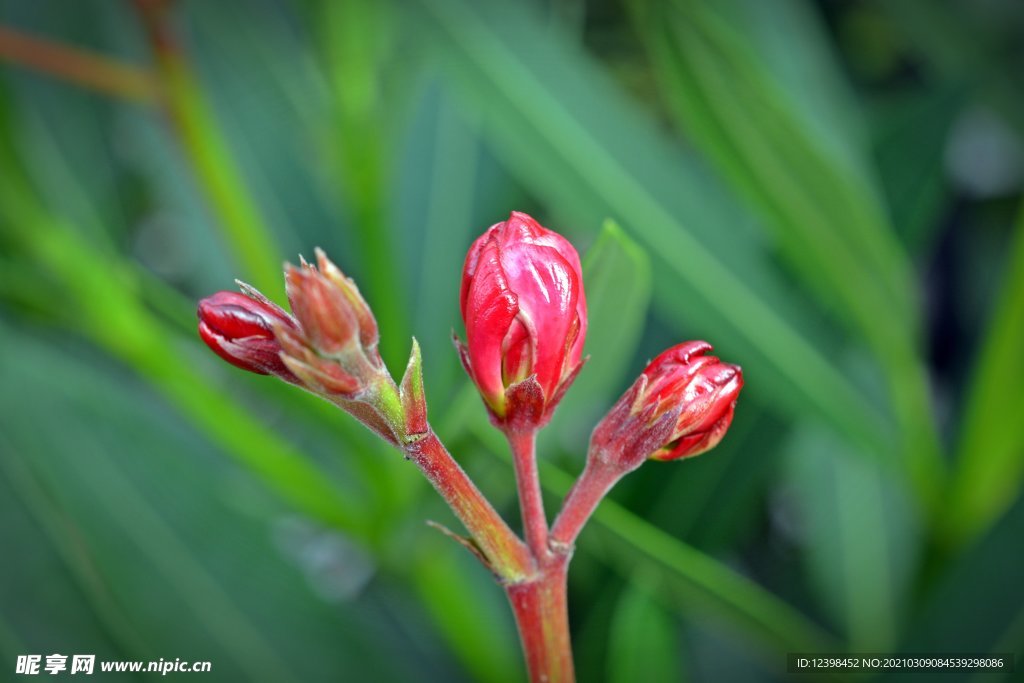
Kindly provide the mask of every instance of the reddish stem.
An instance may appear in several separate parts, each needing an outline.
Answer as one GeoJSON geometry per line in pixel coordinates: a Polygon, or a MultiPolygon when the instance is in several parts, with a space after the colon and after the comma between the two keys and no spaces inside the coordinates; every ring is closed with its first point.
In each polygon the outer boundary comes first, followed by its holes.
{"type": "Polygon", "coordinates": [[[523,526],[523,532],[527,543],[534,557],[539,563],[550,554],[548,547],[548,528],[546,515],[544,509],[535,453],[536,430],[527,431],[511,431],[506,434],[512,453],[523,526]]]}
{"type": "Polygon", "coordinates": [[[528,549],[508,526],[445,448],[431,429],[423,438],[405,445],[403,449],[408,457],[413,460],[461,521],[489,563],[492,570],[507,582],[521,581],[534,573],[534,565],[528,549]]]}
{"type": "Polygon", "coordinates": [[[570,683],[575,680],[569,629],[567,605],[567,572],[570,554],[550,554],[549,560],[537,575],[529,581],[506,586],[506,591],[513,609],[524,651],[530,679],[533,683],[570,683]]]}
{"type": "Polygon", "coordinates": [[[552,545],[559,548],[571,549],[584,525],[589,519],[600,502],[612,487],[626,473],[612,466],[597,457],[590,457],[585,469],[568,494],[561,510],[552,528],[550,540],[552,545]]]}
{"type": "Polygon", "coordinates": [[[31,36],[0,25],[0,58],[32,68],[70,82],[111,95],[146,103],[154,101],[158,92],[154,75],[146,69],[123,63],[95,53],[42,38],[31,36]]]}

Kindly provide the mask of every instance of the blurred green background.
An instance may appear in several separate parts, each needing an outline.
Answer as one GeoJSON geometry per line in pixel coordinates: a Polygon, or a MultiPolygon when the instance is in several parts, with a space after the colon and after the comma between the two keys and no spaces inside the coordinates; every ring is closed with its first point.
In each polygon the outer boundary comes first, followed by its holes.
{"type": "MultiPolygon", "coordinates": [[[[519,681],[524,675],[510,613],[501,592],[467,552],[423,525],[426,518],[457,526],[418,472],[342,413],[294,389],[232,369],[208,352],[194,333],[194,301],[241,278],[281,299],[280,263],[321,245],[358,282],[378,315],[386,363],[400,373],[414,333],[422,345],[432,421],[457,458],[510,520],[518,520],[509,459],[450,347],[462,259],[471,239],[515,207],[569,236],[584,256],[591,321],[588,364],[541,443],[549,514],[581,468],[588,429],[654,354],[680,340],[702,338],[744,369],[747,382],[730,435],[715,452],[689,462],[647,465],[620,485],[582,536],[571,574],[571,620],[580,681],[785,680],[785,652],[1021,652],[1024,647],[1024,226],[1019,207],[1024,169],[1024,4],[1010,0],[975,2],[776,0],[475,2],[471,0],[144,2],[4,2],[0,21],[0,669],[11,678],[17,654],[94,653],[100,659],[210,659],[217,681],[519,681]]],[[[943,680],[1007,680],[1014,675],[958,673],[943,680]]]]}

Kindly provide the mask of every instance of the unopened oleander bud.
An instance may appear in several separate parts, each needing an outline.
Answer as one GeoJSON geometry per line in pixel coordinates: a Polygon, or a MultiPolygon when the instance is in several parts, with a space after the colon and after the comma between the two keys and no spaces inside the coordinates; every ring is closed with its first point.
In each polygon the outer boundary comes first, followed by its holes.
{"type": "Polygon", "coordinates": [[[716,446],[724,436],[733,418],[736,400],[744,382],[740,366],[721,362],[717,357],[704,355],[713,348],[704,341],[691,341],[672,347],[655,358],[597,426],[591,436],[591,453],[627,472],[634,469],[647,459],[672,460],[699,455],[716,446]]]}
{"type": "Polygon", "coordinates": [[[571,244],[559,234],[545,228],[525,213],[512,212],[508,220],[492,226],[471,246],[465,262],[461,288],[461,311],[466,329],[466,344],[456,341],[465,368],[478,389],[494,422],[505,428],[530,429],[544,425],[582,365],[582,353],[587,327],[587,313],[579,256],[571,244]]]}

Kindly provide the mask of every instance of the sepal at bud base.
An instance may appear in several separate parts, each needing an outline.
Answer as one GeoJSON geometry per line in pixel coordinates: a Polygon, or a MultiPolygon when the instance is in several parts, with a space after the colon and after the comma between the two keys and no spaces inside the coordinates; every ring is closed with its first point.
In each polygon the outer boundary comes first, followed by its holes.
{"type": "Polygon", "coordinates": [[[278,330],[278,339],[289,340],[282,344],[281,360],[302,382],[310,390],[314,393],[327,396],[336,396],[348,399],[355,399],[363,390],[363,385],[354,377],[345,372],[337,362],[322,358],[310,349],[298,342],[293,334],[284,330],[278,330]]]}
{"type": "Polygon", "coordinates": [[[376,365],[381,366],[382,362],[378,351],[379,335],[377,323],[371,309],[363,298],[355,282],[344,274],[326,255],[318,246],[315,253],[320,271],[324,277],[334,284],[349,303],[350,309],[358,324],[360,342],[367,357],[376,365]]]}
{"type": "Polygon", "coordinates": [[[510,385],[505,390],[505,415],[502,425],[508,432],[528,431],[546,422],[545,415],[545,398],[543,389],[537,380],[536,375],[531,375],[525,379],[510,385]]]}
{"type": "Polygon", "coordinates": [[[426,434],[429,430],[427,415],[427,409],[422,374],[422,364],[420,348],[417,340],[413,337],[411,354],[400,387],[400,395],[407,439],[426,434]]]}

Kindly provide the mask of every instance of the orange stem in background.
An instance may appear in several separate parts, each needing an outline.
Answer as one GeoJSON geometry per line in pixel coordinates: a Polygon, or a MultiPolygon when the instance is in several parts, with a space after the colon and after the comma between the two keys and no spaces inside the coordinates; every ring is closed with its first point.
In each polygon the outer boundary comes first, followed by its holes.
{"type": "Polygon", "coordinates": [[[82,49],[68,46],[57,42],[28,35],[0,25],[0,59],[38,71],[85,88],[120,98],[147,104],[155,102],[158,98],[159,88],[152,72],[145,68],[125,64],[113,59],[82,49]]]}

